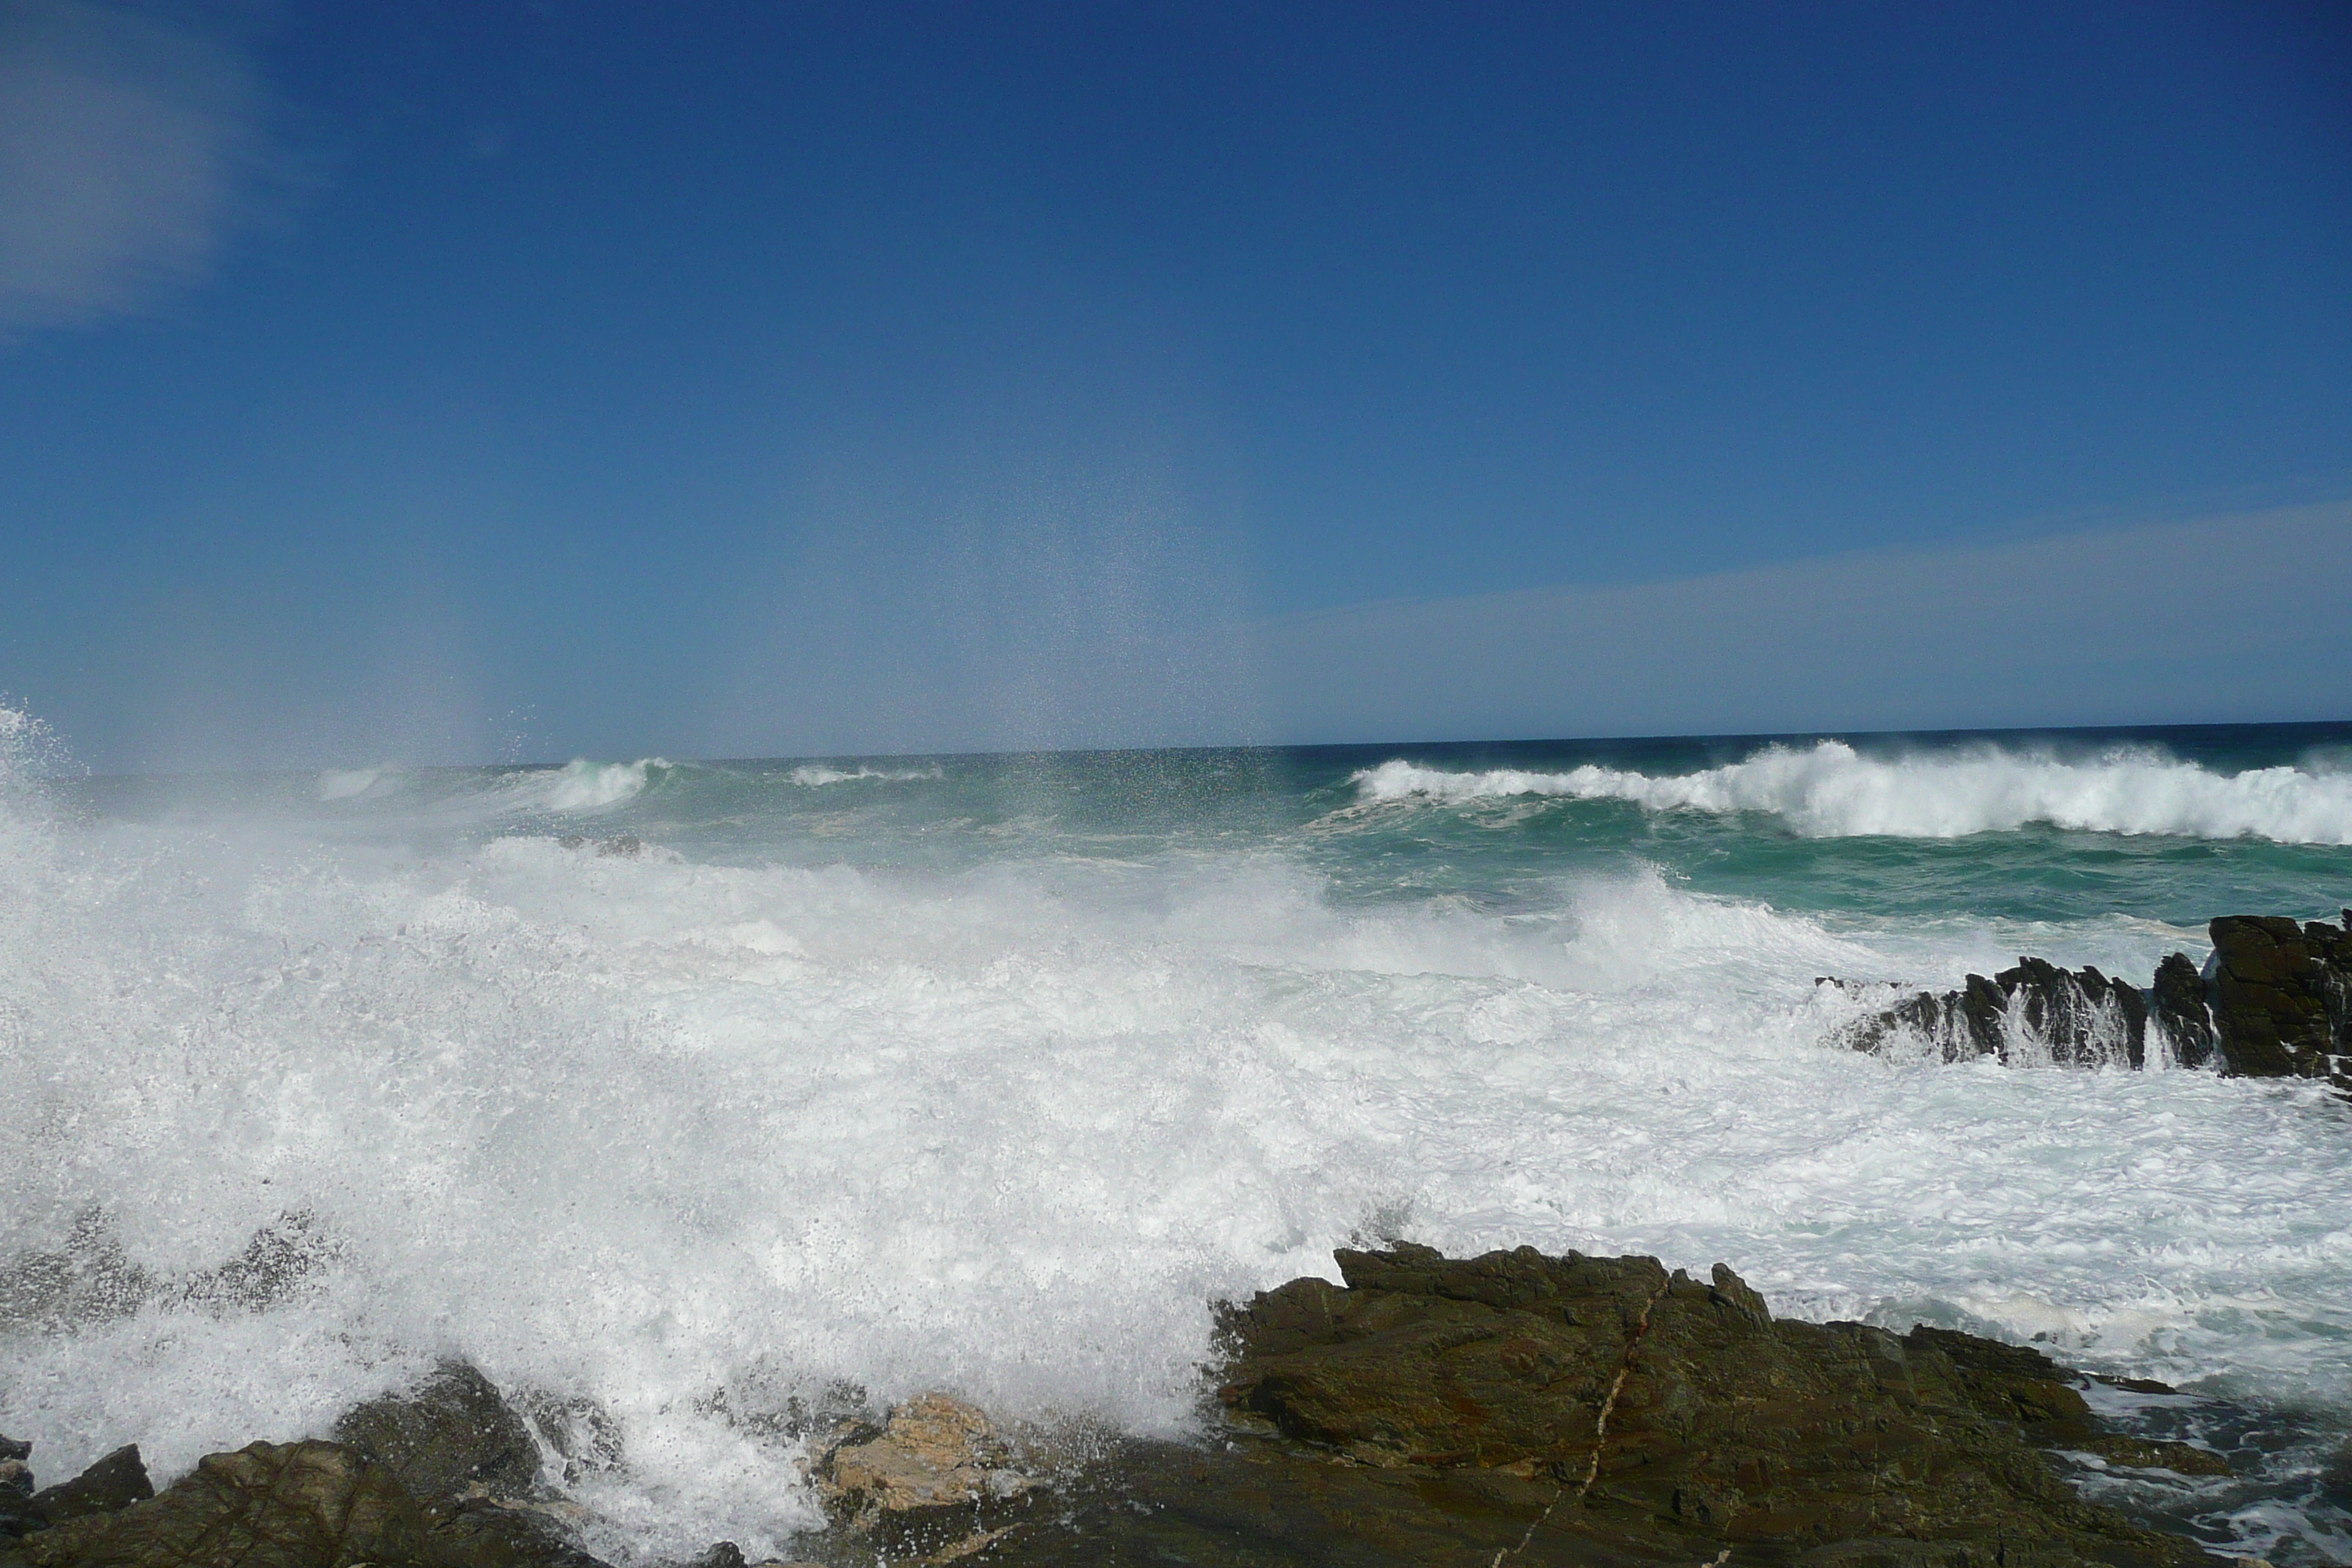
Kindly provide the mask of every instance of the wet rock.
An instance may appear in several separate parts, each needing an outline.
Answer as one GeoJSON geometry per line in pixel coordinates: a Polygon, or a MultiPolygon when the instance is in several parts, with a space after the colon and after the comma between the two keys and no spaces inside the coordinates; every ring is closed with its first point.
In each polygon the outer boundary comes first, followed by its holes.
{"type": "Polygon", "coordinates": [[[430,1501],[475,1495],[527,1495],[539,1478],[540,1452],[528,1426],[478,1369],[461,1361],[443,1362],[429,1378],[404,1394],[387,1395],[353,1408],[336,1424],[334,1438],[386,1468],[413,1496],[430,1501]]]}
{"type": "Polygon", "coordinates": [[[932,1392],[893,1410],[882,1430],[868,1439],[837,1445],[823,1457],[815,1469],[820,1491],[830,1510],[859,1521],[923,1510],[969,1507],[984,1500],[1013,1497],[1028,1489],[1028,1479],[1011,1466],[1009,1450],[985,1415],[974,1406],[932,1392]]]}
{"type": "Polygon", "coordinates": [[[2215,919],[2209,927],[2215,952],[2208,972],[2217,1041],[2228,1071],[2238,1076],[2327,1079],[2341,1091],[2352,1091],[2352,910],[2347,910],[2345,926],[2273,917],[2237,916],[2215,919]]]}
{"type": "Polygon", "coordinates": [[[476,1568],[603,1568],[573,1538],[585,1511],[540,1489],[541,1453],[530,1426],[478,1369],[463,1362],[446,1361],[415,1389],[358,1405],[337,1423],[335,1437],[385,1468],[417,1502],[433,1533],[436,1551],[476,1568]]]}
{"type": "Polygon", "coordinates": [[[1947,1063],[1992,1056],[2005,1062],[2042,1058],[2060,1066],[2140,1068],[2145,1064],[2149,1016],[2148,1000],[2136,986],[2109,977],[2092,965],[2070,973],[2036,957],[2023,956],[2017,966],[1990,977],[1970,973],[1960,990],[1943,993],[1917,992],[1848,1027],[1845,1041],[1857,1050],[1882,1051],[1906,1037],[1925,1041],[1947,1063]]]}
{"type": "Polygon", "coordinates": [[[2158,1026],[2170,1043],[2176,1063],[2184,1068],[2202,1068],[2212,1062],[2215,1038],[2206,982],[2196,964],[2184,953],[2175,952],[2161,960],[2155,973],[2150,995],[2158,1026]]]}
{"type": "Polygon", "coordinates": [[[878,1431],[866,1424],[849,1424],[814,1451],[809,1470],[828,1514],[851,1534],[872,1537],[888,1557],[943,1563],[971,1554],[1001,1540],[1009,1527],[1005,1521],[1032,1491],[1033,1479],[1013,1466],[1010,1446],[980,1409],[940,1394],[931,1392],[897,1407],[878,1431]]]}
{"type": "Polygon", "coordinates": [[[13,1539],[36,1524],[29,1503],[35,1489],[35,1479],[29,1464],[32,1444],[0,1436],[0,1542],[13,1539]]]}
{"type": "Polygon", "coordinates": [[[110,1512],[156,1495],[136,1445],[129,1445],[102,1457],[76,1478],[34,1493],[29,1500],[29,1512],[51,1526],[90,1515],[110,1512]]]}
{"type": "MultiPolygon", "coordinates": [[[[1926,1328],[1901,1336],[1864,1325],[1781,1321],[1727,1267],[1706,1285],[1645,1258],[1548,1258],[1526,1248],[1462,1262],[1402,1245],[1379,1254],[1339,1253],[1346,1287],[1297,1280],[1228,1313],[1222,1400],[1242,1423],[1266,1434],[1255,1456],[1262,1492],[1301,1488],[1309,1514],[1346,1506],[1401,1519],[1409,1496],[1444,1514],[1473,1552],[1415,1542],[1423,1562],[1486,1561],[1524,1534],[1523,1562],[1719,1561],[1718,1553],[1811,1563],[2189,1563],[2203,1557],[2191,1543],[2140,1529],[2074,1494],[2038,1447],[2094,1451],[2109,1438],[2066,1372],[2036,1352],[1926,1328]],[[1305,1453],[1362,1476],[1379,1469],[1412,1483],[1385,1494],[1377,1484],[1304,1476],[1305,1453]]],[[[1046,1560],[1022,1547],[1007,1562],[1046,1560]]]]}
{"type": "Polygon", "coordinates": [[[152,1499],[26,1536],[14,1551],[31,1568],[353,1568],[370,1563],[383,1568],[453,1568],[452,1560],[436,1546],[423,1514],[388,1470],[341,1445],[309,1442],[280,1446],[263,1443],[202,1459],[194,1472],[152,1499]]]}

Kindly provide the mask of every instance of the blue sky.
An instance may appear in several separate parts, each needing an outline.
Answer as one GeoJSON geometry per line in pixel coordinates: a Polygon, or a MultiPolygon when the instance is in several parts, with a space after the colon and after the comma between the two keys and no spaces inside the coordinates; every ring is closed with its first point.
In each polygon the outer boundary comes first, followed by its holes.
{"type": "Polygon", "coordinates": [[[2347,717],[2352,496],[2352,14],[2336,5],[89,5],[0,0],[0,686],[100,769],[589,754],[776,754],[1026,745],[1745,729],[2347,717]],[[2034,642],[2026,666],[1883,655],[1885,600],[1993,563],[1969,612],[2034,642]],[[2266,550],[2293,536],[2284,617],[2252,576],[2202,614],[2178,595],[2252,514],[2266,550]],[[1722,625],[1727,591],[1753,635],[1591,643],[1601,602],[1722,625]],[[2095,557],[2109,608],[2080,616],[2032,566],[2037,540],[2095,557]],[[2190,679],[2200,650],[2271,647],[2242,686],[2190,679]],[[2160,599],[2171,640],[2116,639],[2114,616],[2160,599]],[[1801,580],[1848,583],[1849,602],[1790,590],[1801,580]]]}

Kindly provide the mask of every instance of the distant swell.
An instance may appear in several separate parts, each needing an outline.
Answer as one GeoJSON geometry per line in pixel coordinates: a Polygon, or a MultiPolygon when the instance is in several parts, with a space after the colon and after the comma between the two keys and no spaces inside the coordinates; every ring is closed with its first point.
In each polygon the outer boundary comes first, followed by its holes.
{"type": "Polygon", "coordinates": [[[1739,763],[1685,775],[1657,776],[1593,765],[1556,773],[1509,770],[1448,772],[1395,759],[1353,775],[1360,798],[1368,803],[1420,800],[1453,804],[1528,796],[1630,801],[1650,809],[1769,813],[1808,837],[1950,837],[2042,824],[2070,829],[2211,838],[2260,837],[2288,844],[2352,845],[2352,775],[2281,766],[2226,774],[2150,752],[2134,752],[2074,762],[1987,748],[1953,756],[1866,757],[1841,742],[1822,742],[1805,751],[1774,745],[1739,763]]]}

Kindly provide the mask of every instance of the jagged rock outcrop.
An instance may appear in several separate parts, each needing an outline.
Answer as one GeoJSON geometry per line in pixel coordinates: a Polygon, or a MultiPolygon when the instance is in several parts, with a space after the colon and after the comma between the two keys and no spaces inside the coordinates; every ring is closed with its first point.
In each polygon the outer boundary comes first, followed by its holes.
{"type": "Polygon", "coordinates": [[[2149,994],[2152,1012],[2158,1026],[2170,1041],[2177,1064],[2186,1068],[2204,1068],[2212,1062],[2215,1047],[2215,1032],[2204,980],[2196,964],[2184,953],[2175,952],[2161,960],[2155,973],[2149,994]]]}
{"type": "Polygon", "coordinates": [[[1704,1283],[1646,1258],[1547,1258],[1528,1247],[1461,1261],[1402,1243],[1383,1251],[1339,1253],[1345,1286],[1302,1279],[1223,1312],[1226,1357],[1214,1373],[1227,1421],[1195,1446],[1123,1439],[982,1559],[1003,1568],[1172,1563],[1255,1568],[1321,1563],[1368,1568],[2180,1568],[2210,1561],[2192,1542],[2140,1528],[2074,1494],[2043,1450],[2098,1453],[2111,1465],[2205,1474],[2227,1468],[2215,1454],[2108,1431],[2078,1392],[2081,1379],[2033,1352],[1951,1332],[1783,1321],[1727,1266],[1704,1283]]]}
{"type": "Polygon", "coordinates": [[[0,1542],[79,1519],[110,1513],[155,1495],[137,1446],[129,1445],[107,1454],[70,1479],[37,1490],[30,1461],[32,1444],[0,1437],[0,1542]]]}
{"type": "Polygon", "coordinates": [[[464,1362],[444,1361],[427,1380],[404,1394],[389,1394],[355,1407],[338,1421],[332,1436],[388,1468],[413,1497],[457,1499],[475,1494],[525,1496],[539,1479],[541,1455],[528,1426],[478,1369],[464,1362]]]}
{"type": "Polygon", "coordinates": [[[2242,1076],[2326,1079],[2340,1091],[2352,1092],[2352,910],[2347,910],[2344,926],[2273,917],[2237,916],[2216,919],[2209,928],[2215,948],[2207,973],[2219,1047],[2230,1072],[2242,1076]]]}
{"type": "Polygon", "coordinates": [[[128,1445],[103,1456],[74,1479],[35,1492],[27,1501],[31,1515],[51,1525],[99,1514],[109,1513],[156,1495],[137,1446],[128,1445]]]}
{"type": "MultiPolygon", "coordinates": [[[[2095,1453],[2111,1466],[2226,1475],[2219,1455],[2109,1430],[2082,1396],[2083,1380],[2035,1352],[1945,1331],[1786,1321],[1725,1265],[1705,1284],[1645,1258],[1546,1257],[1528,1247],[1460,1261],[1402,1242],[1381,1251],[1340,1251],[1343,1287],[1307,1278],[1222,1310],[1217,1396],[1226,1415],[1199,1444],[1101,1436],[1055,1456],[1000,1430],[977,1408],[935,1393],[906,1403],[879,1422],[843,1417],[808,1436],[809,1470],[834,1525],[795,1543],[814,1563],[943,1564],[972,1560],[1008,1568],[1181,1562],[1236,1568],[1343,1562],[1363,1568],[2193,1568],[2209,1561],[2191,1542],[2140,1528],[2074,1493],[2043,1452],[2095,1453]]],[[[556,1529],[527,1422],[476,1369],[452,1362],[413,1390],[362,1405],[337,1426],[343,1441],[262,1444],[211,1457],[163,1493],[0,1542],[2,1568],[600,1568],[556,1529]]],[[[0,1496],[32,1499],[24,1445],[0,1444],[0,1496]]],[[[691,1568],[745,1568],[741,1552],[720,1542],[691,1568]]]]}
{"type": "Polygon", "coordinates": [[[367,1402],[341,1418],[333,1442],[257,1443],[233,1453],[212,1455],[160,1496],[153,1493],[134,1447],[109,1456],[72,1482],[28,1497],[26,1529],[0,1559],[0,1568],[346,1568],[363,1562],[383,1568],[605,1568],[576,1545],[562,1521],[568,1506],[538,1488],[539,1452],[528,1427],[476,1368],[451,1361],[413,1391],[367,1402]]]}
{"type": "Polygon", "coordinates": [[[30,1568],[353,1568],[367,1563],[385,1568],[457,1568],[457,1560],[438,1548],[422,1511],[387,1470],[341,1445],[308,1442],[286,1445],[256,1443],[236,1452],[208,1456],[187,1476],[158,1496],[111,1512],[69,1521],[24,1537],[0,1562],[12,1558],[30,1568]]]}
{"type": "MultiPolygon", "coordinates": [[[[2032,956],[1990,978],[1970,973],[1957,992],[1916,992],[1844,1027],[1843,1038],[1857,1050],[1885,1051],[1905,1038],[1923,1041],[1947,1062],[1982,1058],[2090,1067],[2143,1067],[2154,1047],[2184,1068],[2215,1065],[2232,1076],[2321,1078],[2352,1097],[2352,910],[2346,910],[2344,926],[2276,917],[2229,916],[2210,922],[2214,952],[2202,972],[2182,952],[2161,961],[2147,991],[2088,967],[2070,973],[2032,956]]],[[[1819,983],[1847,988],[1846,983],[1824,976],[1819,983]]]]}
{"type": "Polygon", "coordinates": [[[2036,957],[2023,956],[2017,966],[1990,977],[1970,973],[1959,991],[1938,994],[1921,992],[1859,1022],[1849,1029],[1847,1041],[1859,1050],[1881,1050],[1906,1035],[1927,1041],[1948,1063],[1991,1056],[2004,1061],[2035,1060],[2072,1067],[2144,1067],[2148,1045],[2149,1006],[2140,990],[2090,965],[2070,973],[2036,957]]]}

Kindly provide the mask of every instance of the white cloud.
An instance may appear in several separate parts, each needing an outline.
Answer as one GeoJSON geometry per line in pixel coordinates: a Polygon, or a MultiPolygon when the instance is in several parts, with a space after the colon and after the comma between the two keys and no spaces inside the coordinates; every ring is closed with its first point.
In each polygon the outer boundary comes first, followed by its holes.
{"type": "Polygon", "coordinates": [[[0,330],[79,323],[145,310],[173,291],[209,277],[224,246],[252,216],[252,196],[267,160],[263,92],[250,59],[234,38],[154,13],[60,0],[0,0],[0,330]]]}

